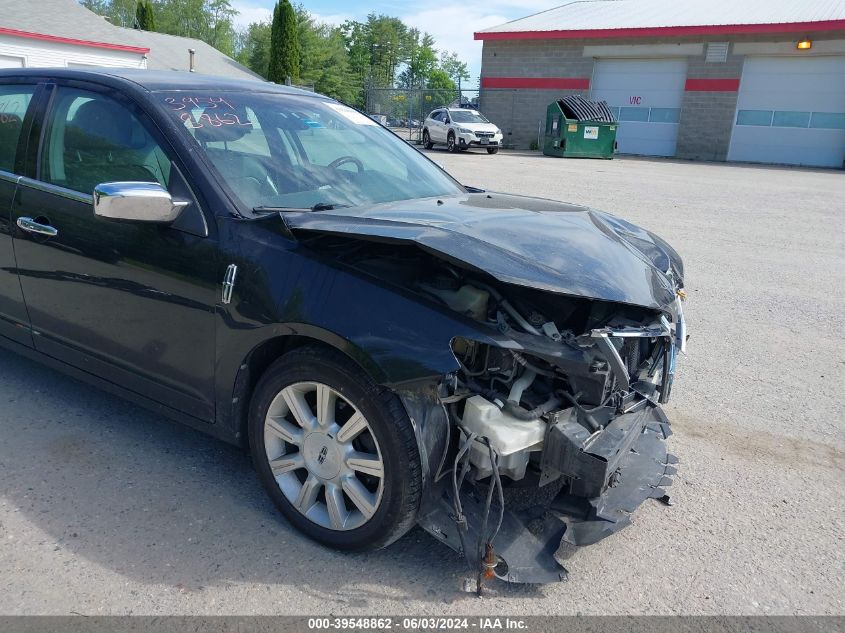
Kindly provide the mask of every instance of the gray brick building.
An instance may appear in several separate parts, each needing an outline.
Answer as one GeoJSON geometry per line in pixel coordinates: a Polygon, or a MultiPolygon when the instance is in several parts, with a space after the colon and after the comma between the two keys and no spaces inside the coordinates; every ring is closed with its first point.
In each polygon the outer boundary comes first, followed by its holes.
{"type": "Polygon", "coordinates": [[[679,2],[672,0],[587,0],[568,4],[474,34],[483,42],[480,107],[504,132],[506,143],[524,149],[543,139],[547,104],[566,95],[577,94],[607,101],[619,118],[619,152],[705,160],[785,163],[843,168],[845,160],[845,0],[719,0],[679,2]]]}

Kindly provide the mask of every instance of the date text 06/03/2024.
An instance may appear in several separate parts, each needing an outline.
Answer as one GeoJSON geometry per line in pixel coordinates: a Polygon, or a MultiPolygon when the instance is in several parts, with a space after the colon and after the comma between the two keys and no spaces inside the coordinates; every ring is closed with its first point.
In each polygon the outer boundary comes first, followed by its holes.
{"type": "Polygon", "coordinates": [[[391,629],[412,631],[423,630],[528,630],[528,623],[522,618],[498,617],[405,617],[400,619],[389,617],[354,617],[342,618],[309,618],[307,627],[311,630],[386,630],[391,629]]]}

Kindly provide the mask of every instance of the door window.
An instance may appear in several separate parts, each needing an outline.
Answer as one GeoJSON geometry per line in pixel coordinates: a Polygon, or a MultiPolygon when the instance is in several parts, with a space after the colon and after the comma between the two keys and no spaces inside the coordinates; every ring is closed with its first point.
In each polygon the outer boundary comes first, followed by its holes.
{"type": "Polygon", "coordinates": [[[169,183],[171,164],[163,151],[128,107],[100,94],[76,89],[59,88],[54,101],[42,150],[40,169],[40,180],[90,195],[97,184],[109,182],[131,181],[142,182],[156,182],[167,188],[169,183]]]}
{"type": "Polygon", "coordinates": [[[14,165],[17,147],[22,129],[25,114],[35,90],[35,86],[7,85],[0,87],[0,170],[14,173],[14,165]]]}

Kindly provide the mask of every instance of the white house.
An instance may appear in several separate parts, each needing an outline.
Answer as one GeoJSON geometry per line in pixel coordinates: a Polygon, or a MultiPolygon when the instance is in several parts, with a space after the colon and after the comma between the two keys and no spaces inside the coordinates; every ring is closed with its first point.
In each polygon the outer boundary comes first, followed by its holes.
{"type": "Polygon", "coordinates": [[[74,0],[0,0],[0,68],[31,67],[127,67],[163,70],[191,70],[211,74],[240,78],[259,78],[256,74],[200,40],[118,27],[80,5],[74,0]]]}

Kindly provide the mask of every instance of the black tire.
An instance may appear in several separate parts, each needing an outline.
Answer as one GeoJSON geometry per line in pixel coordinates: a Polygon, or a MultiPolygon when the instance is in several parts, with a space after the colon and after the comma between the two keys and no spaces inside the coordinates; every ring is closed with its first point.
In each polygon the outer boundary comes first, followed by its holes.
{"type": "Polygon", "coordinates": [[[428,150],[432,149],[433,145],[431,141],[429,133],[427,129],[423,131],[422,141],[424,148],[428,150]]]}
{"type": "Polygon", "coordinates": [[[498,147],[488,147],[487,149],[487,153],[491,155],[498,153],[499,149],[498,147]]]}
{"type": "Polygon", "coordinates": [[[451,153],[455,153],[458,151],[458,147],[455,141],[455,136],[454,132],[449,132],[447,139],[447,150],[451,153]]]}
{"type": "Polygon", "coordinates": [[[372,382],[358,366],[341,353],[329,348],[315,347],[302,347],[282,356],[267,369],[257,386],[250,405],[249,424],[249,441],[251,453],[260,481],[278,509],[303,534],[324,545],[343,550],[371,550],[383,548],[400,538],[416,523],[422,489],[421,465],[417,442],[411,423],[398,397],[392,392],[372,382]],[[357,408],[366,419],[380,447],[384,464],[384,485],[381,500],[375,513],[366,523],[354,529],[338,531],[318,525],[299,512],[281,491],[272,473],[264,444],[264,426],[267,412],[273,400],[282,389],[295,383],[309,381],[321,382],[338,391],[357,408]]]}

